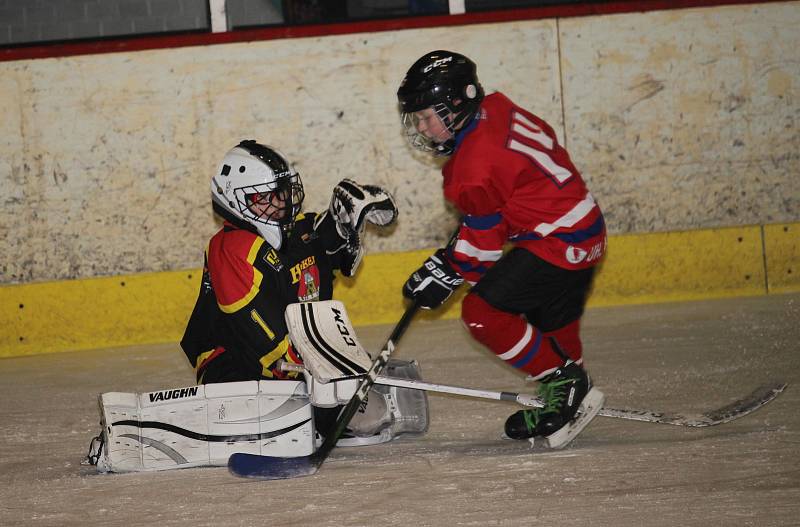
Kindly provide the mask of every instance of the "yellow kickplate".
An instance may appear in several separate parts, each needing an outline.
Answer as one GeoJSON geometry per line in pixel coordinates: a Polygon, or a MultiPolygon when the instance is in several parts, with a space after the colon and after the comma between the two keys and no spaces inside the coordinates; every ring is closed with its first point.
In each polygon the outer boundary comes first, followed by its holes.
{"type": "Polygon", "coordinates": [[[599,271],[589,305],[608,305],[643,303],[764,294],[765,280],[760,225],[695,231],[656,233],[641,235],[623,235],[610,237],[606,258],[599,271]]]}
{"type": "MultiPolygon", "coordinates": [[[[610,236],[607,257],[599,269],[589,305],[596,306],[755,295],[776,292],[800,291],[800,223],[778,225],[738,227],[693,231],[610,236]]],[[[0,286],[0,357],[84,349],[179,341],[198,294],[200,269],[105,278],[0,286]]],[[[344,302],[354,325],[395,323],[405,309],[401,289],[406,279],[434,250],[426,249],[412,252],[375,254],[365,257],[356,279],[337,277],[334,297],[344,302]]],[[[463,287],[441,310],[420,313],[419,319],[456,318],[460,316],[460,301],[468,288],[463,287]]]]}
{"type": "Polygon", "coordinates": [[[179,341],[199,290],[200,270],[189,271],[152,273],[114,277],[5,286],[0,288],[0,357],[172,341],[179,341]]]}
{"type": "Polygon", "coordinates": [[[796,292],[800,291],[800,223],[764,225],[764,242],[767,273],[768,291],[774,293],[796,292]]]}

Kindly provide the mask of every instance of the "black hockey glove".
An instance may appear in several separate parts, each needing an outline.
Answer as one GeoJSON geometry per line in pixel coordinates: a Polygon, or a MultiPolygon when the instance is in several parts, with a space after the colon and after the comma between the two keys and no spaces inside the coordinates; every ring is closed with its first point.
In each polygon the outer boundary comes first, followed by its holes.
{"type": "Polygon", "coordinates": [[[464,280],[450,265],[447,261],[444,249],[439,249],[425,261],[423,265],[408,278],[403,288],[403,296],[410,299],[416,299],[421,307],[428,309],[437,308],[447,300],[456,288],[462,284],[464,280]]]}

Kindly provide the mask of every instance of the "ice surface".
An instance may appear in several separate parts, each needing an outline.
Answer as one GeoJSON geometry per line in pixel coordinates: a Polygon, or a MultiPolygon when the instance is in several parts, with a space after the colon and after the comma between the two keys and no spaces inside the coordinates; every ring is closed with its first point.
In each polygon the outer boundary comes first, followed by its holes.
{"type": "MultiPolygon", "coordinates": [[[[176,344],[0,359],[0,525],[52,526],[216,525],[325,526],[614,526],[782,526],[800,523],[800,349],[800,294],[589,310],[583,324],[586,364],[610,406],[693,413],[727,404],[765,382],[783,379],[791,384],[784,394],[764,408],[735,422],[699,430],[598,417],[568,449],[555,452],[500,438],[503,422],[517,407],[509,403],[431,394],[431,430],[423,438],[367,447],[335,450],[315,476],[285,481],[257,482],[234,478],[222,467],[142,474],[100,475],[80,463],[92,436],[99,432],[96,395],[108,391],[140,392],[192,384],[194,375],[176,344]]],[[[419,360],[425,380],[495,390],[533,392],[520,375],[471,342],[458,321],[415,322],[399,344],[396,357],[419,360]]],[[[368,350],[382,345],[392,327],[359,327],[359,338],[368,350]]]]}

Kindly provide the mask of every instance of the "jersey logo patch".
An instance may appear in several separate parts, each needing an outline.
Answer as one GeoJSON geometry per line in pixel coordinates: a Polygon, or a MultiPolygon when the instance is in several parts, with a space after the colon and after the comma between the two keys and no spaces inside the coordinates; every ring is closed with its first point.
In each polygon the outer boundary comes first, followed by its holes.
{"type": "Polygon", "coordinates": [[[570,245],[566,251],[566,260],[572,264],[577,264],[583,261],[587,257],[588,253],[584,250],[570,245]]]}
{"type": "Polygon", "coordinates": [[[319,289],[320,285],[319,270],[316,264],[315,256],[311,255],[290,268],[290,272],[292,280],[292,284],[298,284],[298,301],[309,301],[319,298],[319,289]]]}
{"type": "Polygon", "coordinates": [[[316,265],[312,265],[302,270],[302,278],[299,282],[298,289],[298,300],[304,302],[318,299],[320,294],[319,285],[319,272],[316,265]]]}
{"type": "Polygon", "coordinates": [[[273,269],[277,272],[281,271],[283,265],[277,253],[274,249],[270,248],[263,256],[264,261],[273,269]]]}

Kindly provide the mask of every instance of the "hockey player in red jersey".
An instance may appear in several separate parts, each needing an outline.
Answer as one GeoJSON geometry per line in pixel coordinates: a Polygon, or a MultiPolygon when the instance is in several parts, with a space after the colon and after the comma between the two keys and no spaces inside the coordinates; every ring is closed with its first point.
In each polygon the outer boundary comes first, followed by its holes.
{"type": "Polygon", "coordinates": [[[473,286],[462,303],[462,318],[473,337],[493,351],[500,359],[538,379],[545,408],[518,411],[507,419],[504,432],[515,440],[544,436],[552,447],[564,447],[594,416],[603,403],[603,394],[593,386],[583,366],[579,325],[596,266],[605,252],[606,231],[601,210],[549,124],[517,105],[500,92],[485,96],[477,77],[475,64],[461,54],[437,50],[421,57],[409,69],[397,93],[407,138],[413,147],[449,158],[442,171],[444,196],[464,214],[461,225],[446,247],[438,250],[404,283],[403,294],[429,308],[439,307],[464,280],[473,286]],[[502,251],[506,243],[512,244],[509,252],[502,251]]]}

